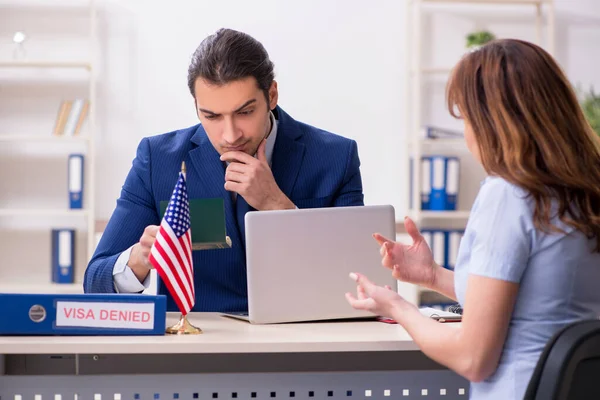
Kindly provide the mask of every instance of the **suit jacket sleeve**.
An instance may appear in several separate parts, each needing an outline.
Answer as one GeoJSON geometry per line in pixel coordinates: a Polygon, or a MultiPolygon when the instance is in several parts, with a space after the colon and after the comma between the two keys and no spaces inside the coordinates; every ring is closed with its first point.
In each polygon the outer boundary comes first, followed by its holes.
{"type": "Polygon", "coordinates": [[[364,205],[364,199],[360,169],[360,162],[358,154],[357,143],[352,139],[349,149],[346,168],[342,184],[334,200],[334,206],[360,206],[364,205]]]}
{"type": "Polygon", "coordinates": [[[84,278],[84,292],[89,293],[116,293],[113,278],[113,267],[120,254],[131,246],[138,242],[145,228],[149,225],[160,225],[160,219],[157,212],[151,184],[151,160],[149,139],[144,138],[138,147],[136,158],[122,188],[115,210],[104,232],[96,250],[87,267],[84,278]]]}

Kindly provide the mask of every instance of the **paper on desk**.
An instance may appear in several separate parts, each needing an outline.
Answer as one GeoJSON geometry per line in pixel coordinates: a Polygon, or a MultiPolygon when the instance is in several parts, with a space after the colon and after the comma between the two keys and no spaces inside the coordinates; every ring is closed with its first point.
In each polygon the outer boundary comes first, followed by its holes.
{"type": "Polygon", "coordinates": [[[423,307],[418,310],[424,315],[428,317],[439,316],[437,317],[446,318],[460,318],[461,316],[462,315],[458,314],[433,308],[429,307],[423,307]]]}

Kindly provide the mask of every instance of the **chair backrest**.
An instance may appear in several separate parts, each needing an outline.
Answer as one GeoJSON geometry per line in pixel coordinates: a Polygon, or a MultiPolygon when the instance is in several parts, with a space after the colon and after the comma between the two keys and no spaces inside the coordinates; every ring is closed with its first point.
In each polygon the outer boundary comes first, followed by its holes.
{"type": "Polygon", "coordinates": [[[554,335],[548,343],[540,357],[529,384],[525,396],[525,400],[561,400],[600,399],[600,320],[590,320],[572,323],[554,335]]]}

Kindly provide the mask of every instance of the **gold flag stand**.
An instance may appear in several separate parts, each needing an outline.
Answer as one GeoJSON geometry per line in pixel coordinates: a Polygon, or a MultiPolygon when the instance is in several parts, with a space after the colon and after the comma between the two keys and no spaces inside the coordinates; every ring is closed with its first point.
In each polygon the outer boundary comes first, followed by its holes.
{"type": "Polygon", "coordinates": [[[167,328],[166,331],[167,334],[180,335],[193,335],[202,334],[203,332],[201,329],[191,324],[188,320],[186,315],[181,314],[180,320],[175,324],[167,328]]]}

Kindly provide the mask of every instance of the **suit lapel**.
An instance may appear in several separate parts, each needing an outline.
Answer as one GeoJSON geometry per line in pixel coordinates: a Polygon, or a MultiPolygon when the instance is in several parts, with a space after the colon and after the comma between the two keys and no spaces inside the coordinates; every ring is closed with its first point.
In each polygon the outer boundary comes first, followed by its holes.
{"type": "Polygon", "coordinates": [[[297,140],[303,134],[298,126],[297,122],[293,119],[281,109],[278,106],[275,111],[279,121],[276,140],[273,152],[272,161],[272,171],[277,184],[287,197],[291,199],[294,187],[303,161],[305,150],[305,145],[297,140]]]}

